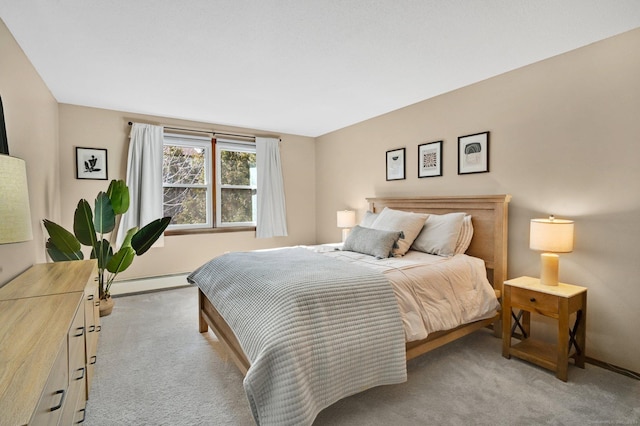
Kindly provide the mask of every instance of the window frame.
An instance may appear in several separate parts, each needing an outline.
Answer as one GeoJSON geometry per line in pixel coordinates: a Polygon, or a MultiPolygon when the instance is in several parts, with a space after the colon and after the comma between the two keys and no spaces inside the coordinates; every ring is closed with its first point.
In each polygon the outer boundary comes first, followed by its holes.
{"type": "Polygon", "coordinates": [[[163,190],[168,187],[175,188],[194,188],[206,190],[206,222],[197,224],[170,224],[167,228],[167,232],[194,231],[208,230],[215,227],[212,209],[214,209],[213,200],[213,186],[211,176],[213,175],[212,164],[213,149],[211,138],[187,135],[165,133],[163,136],[163,146],[178,146],[192,148],[200,148],[204,149],[205,173],[205,184],[165,184],[163,172],[163,190]]]}
{"type": "MultiPolygon", "coordinates": [[[[244,222],[223,222],[221,217],[222,209],[217,207],[222,206],[222,189],[248,189],[252,190],[254,195],[257,194],[258,186],[256,175],[256,185],[223,185],[221,181],[221,150],[256,154],[256,148],[255,143],[234,140],[230,139],[219,138],[214,141],[215,149],[215,157],[214,161],[215,177],[215,204],[214,208],[215,214],[215,228],[232,228],[236,227],[247,228],[256,228],[257,214],[256,212],[256,221],[244,222]]],[[[257,210],[257,196],[252,201],[257,210]]]]}

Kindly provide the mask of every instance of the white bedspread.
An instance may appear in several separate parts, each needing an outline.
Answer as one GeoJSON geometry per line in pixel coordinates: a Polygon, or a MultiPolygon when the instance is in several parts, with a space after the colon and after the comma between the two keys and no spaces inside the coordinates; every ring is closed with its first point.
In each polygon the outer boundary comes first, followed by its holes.
{"type": "Polygon", "coordinates": [[[429,333],[449,329],[478,320],[493,316],[500,307],[494,291],[487,279],[484,263],[481,259],[461,254],[448,258],[410,250],[405,256],[399,258],[377,259],[367,255],[346,251],[340,251],[330,246],[308,246],[310,250],[316,251],[330,257],[342,260],[355,265],[361,265],[383,273],[392,283],[394,292],[399,306],[405,332],[405,338],[407,342],[425,339],[429,333]]]}

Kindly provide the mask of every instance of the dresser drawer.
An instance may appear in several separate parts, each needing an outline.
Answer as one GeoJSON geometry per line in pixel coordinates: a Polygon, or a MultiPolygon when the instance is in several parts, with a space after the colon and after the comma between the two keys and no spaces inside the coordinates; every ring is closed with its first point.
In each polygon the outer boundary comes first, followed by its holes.
{"type": "Polygon", "coordinates": [[[559,310],[559,300],[558,296],[538,292],[516,287],[511,287],[511,306],[529,311],[534,311],[543,312],[551,314],[558,314],[559,310]]]}
{"type": "Polygon", "coordinates": [[[60,351],[56,359],[33,416],[29,424],[33,426],[53,426],[58,425],[68,393],[68,385],[69,381],[67,364],[68,348],[66,344],[62,344],[60,351]]]}

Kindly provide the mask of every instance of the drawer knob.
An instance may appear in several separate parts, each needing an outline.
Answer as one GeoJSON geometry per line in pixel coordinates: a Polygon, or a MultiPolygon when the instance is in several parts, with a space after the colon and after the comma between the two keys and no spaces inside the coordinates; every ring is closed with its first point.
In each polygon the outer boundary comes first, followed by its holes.
{"type": "Polygon", "coordinates": [[[530,302],[535,302],[536,301],[535,297],[531,297],[530,300],[530,302]]]}

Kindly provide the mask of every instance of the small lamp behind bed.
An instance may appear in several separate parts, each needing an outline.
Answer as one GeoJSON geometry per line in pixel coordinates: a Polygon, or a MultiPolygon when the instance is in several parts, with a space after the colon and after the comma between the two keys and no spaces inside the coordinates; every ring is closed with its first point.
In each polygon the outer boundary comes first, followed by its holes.
{"type": "Polygon", "coordinates": [[[565,253],[573,251],[574,231],[574,222],[570,220],[556,219],[552,215],[547,219],[532,219],[530,223],[530,249],[544,251],[541,254],[541,264],[540,283],[544,285],[554,286],[558,286],[558,275],[559,257],[556,253],[565,253]]]}
{"type": "Polygon", "coordinates": [[[350,229],[356,225],[356,220],[355,211],[344,210],[337,212],[337,227],[342,228],[342,242],[346,242],[345,241],[350,231],[350,229]]]}

